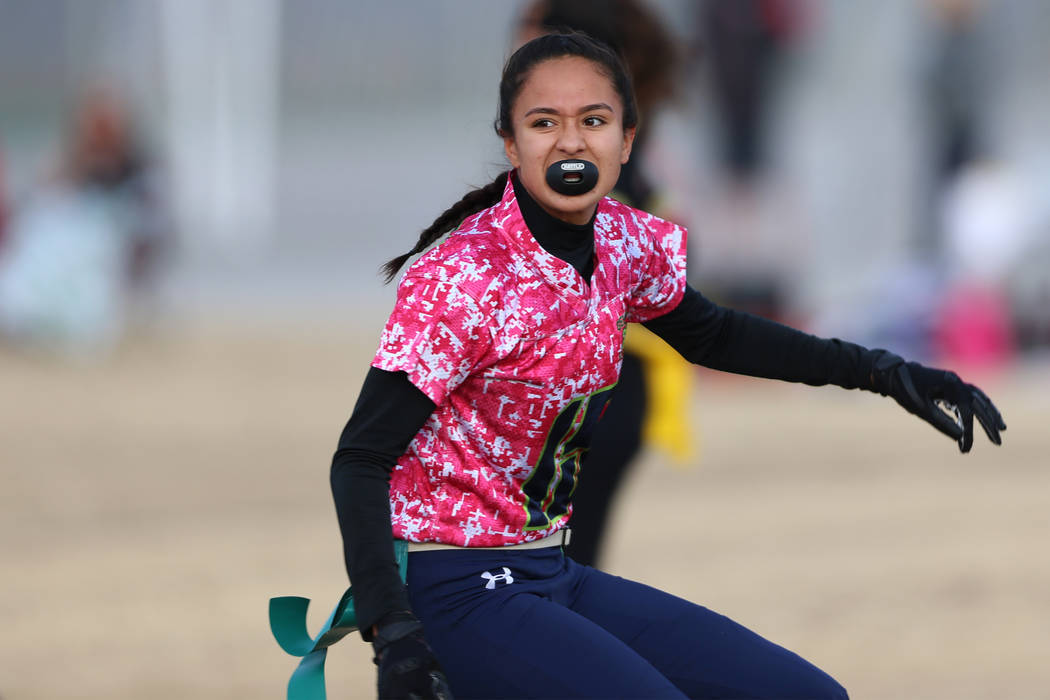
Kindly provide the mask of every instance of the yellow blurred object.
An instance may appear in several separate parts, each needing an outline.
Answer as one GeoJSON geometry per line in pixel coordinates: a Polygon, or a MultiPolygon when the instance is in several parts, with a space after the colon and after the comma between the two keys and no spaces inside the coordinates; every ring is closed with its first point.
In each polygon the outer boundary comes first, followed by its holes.
{"type": "Polygon", "coordinates": [[[648,403],[643,433],[644,441],[665,451],[672,457],[674,466],[684,468],[694,465],[698,449],[697,441],[687,420],[693,377],[692,366],[661,339],[640,324],[628,324],[624,345],[625,350],[638,356],[642,359],[648,392],[648,403]]]}

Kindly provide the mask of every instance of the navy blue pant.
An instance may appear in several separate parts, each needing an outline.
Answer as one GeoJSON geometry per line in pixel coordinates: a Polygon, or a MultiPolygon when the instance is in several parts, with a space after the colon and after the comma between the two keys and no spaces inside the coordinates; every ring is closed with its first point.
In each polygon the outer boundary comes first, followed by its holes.
{"type": "Polygon", "coordinates": [[[751,698],[803,699],[846,698],[846,692],[833,678],[794,653],[772,643],[722,615],[653,588],[580,565],[564,555],[559,547],[505,551],[479,550],[414,552],[409,555],[406,580],[413,609],[423,622],[426,635],[446,673],[456,700],[471,698],[751,698]]]}

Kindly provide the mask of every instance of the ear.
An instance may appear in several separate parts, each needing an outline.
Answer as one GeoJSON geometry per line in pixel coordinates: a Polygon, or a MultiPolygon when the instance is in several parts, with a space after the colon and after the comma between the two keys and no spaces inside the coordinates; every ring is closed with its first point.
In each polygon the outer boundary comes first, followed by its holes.
{"type": "Polygon", "coordinates": [[[503,136],[505,152],[512,167],[516,169],[520,166],[520,159],[517,150],[515,141],[513,136],[507,135],[503,136]]]}
{"type": "Polygon", "coordinates": [[[628,162],[632,149],[636,133],[636,127],[632,127],[624,130],[624,137],[621,154],[621,164],[625,164],[628,162]]]}

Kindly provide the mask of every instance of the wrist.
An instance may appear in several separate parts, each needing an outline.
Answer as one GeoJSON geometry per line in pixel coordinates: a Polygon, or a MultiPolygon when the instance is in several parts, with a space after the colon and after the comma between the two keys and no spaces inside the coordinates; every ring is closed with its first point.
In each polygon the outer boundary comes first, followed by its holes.
{"type": "Polygon", "coordinates": [[[881,349],[874,349],[869,352],[869,360],[868,379],[869,383],[868,390],[885,396],[893,394],[893,378],[896,371],[901,365],[905,364],[905,360],[894,353],[881,349]]]}
{"type": "Polygon", "coordinates": [[[412,612],[407,610],[390,612],[383,616],[372,628],[372,643],[377,655],[388,645],[398,640],[423,630],[422,624],[412,612]]]}

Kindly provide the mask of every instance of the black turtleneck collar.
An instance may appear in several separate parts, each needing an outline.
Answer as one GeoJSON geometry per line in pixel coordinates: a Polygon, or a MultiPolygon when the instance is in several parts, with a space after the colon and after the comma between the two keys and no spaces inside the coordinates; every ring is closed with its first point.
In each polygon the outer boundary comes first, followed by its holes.
{"type": "Polygon", "coordinates": [[[549,253],[571,264],[588,283],[594,267],[594,214],[586,224],[577,225],[565,222],[549,214],[537,203],[520,183],[515,173],[512,180],[517,201],[526,225],[536,241],[549,253]]]}

